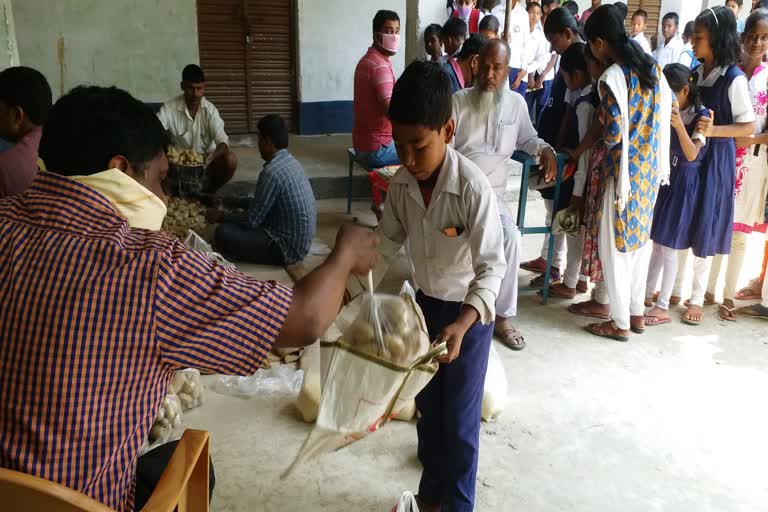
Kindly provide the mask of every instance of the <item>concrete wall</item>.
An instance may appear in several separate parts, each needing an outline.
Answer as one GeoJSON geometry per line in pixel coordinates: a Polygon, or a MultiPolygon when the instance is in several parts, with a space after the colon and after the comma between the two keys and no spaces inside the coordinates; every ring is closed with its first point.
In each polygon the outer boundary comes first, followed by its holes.
{"type": "Polygon", "coordinates": [[[15,24],[12,5],[10,0],[0,0],[0,69],[12,66],[18,66],[20,62],[17,44],[15,24]]]}
{"type": "Polygon", "coordinates": [[[378,9],[385,8],[397,12],[401,19],[401,51],[392,58],[396,77],[404,70],[408,24],[406,12],[406,0],[388,0],[384,2],[377,0],[298,0],[299,64],[299,99],[300,134],[341,133],[351,131],[353,119],[352,110],[354,69],[358,61],[372,44],[372,20],[378,9]]]}
{"type": "Polygon", "coordinates": [[[163,101],[178,93],[181,70],[185,64],[198,62],[196,0],[12,0],[15,18],[20,57],[23,64],[37,68],[47,76],[56,97],[83,82],[102,85],[115,85],[128,90],[143,101],[163,101]]]}

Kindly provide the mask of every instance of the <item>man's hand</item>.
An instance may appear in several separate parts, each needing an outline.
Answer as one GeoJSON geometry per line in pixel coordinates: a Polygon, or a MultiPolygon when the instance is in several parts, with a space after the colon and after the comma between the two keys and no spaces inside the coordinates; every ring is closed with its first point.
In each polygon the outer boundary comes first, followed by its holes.
{"type": "Polygon", "coordinates": [[[215,160],[226,154],[230,150],[228,145],[224,143],[220,143],[222,144],[217,145],[213,152],[209,153],[205,160],[205,166],[206,168],[215,160]]]}
{"type": "Polygon", "coordinates": [[[554,181],[557,175],[557,158],[553,150],[547,147],[540,155],[540,167],[543,173],[545,183],[550,183],[554,181]]]}
{"type": "Polygon", "coordinates": [[[714,113],[712,110],[709,110],[710,117],[701,117],[697,123],[696,127],[696,131],[707,137],[711,136],[713,131],[714,113]]]}
{"type": "Polygon", "coordinates": [[[378,235],[370,229],[351,224],[343,224],[337,234],[335,246],[332,255],[339,257],[348,264],[351,272],[358,275],[362,275],[366,274],[375,267],[379,259],[379,250],[380,239],[378,235]]]}
{"type": "Polygon", "coordinates": [[[213,208],[206,209],[205,219],[210,224],[215,224],[223,222],[225,216],[225,212],[221,210],[213,208]]]}

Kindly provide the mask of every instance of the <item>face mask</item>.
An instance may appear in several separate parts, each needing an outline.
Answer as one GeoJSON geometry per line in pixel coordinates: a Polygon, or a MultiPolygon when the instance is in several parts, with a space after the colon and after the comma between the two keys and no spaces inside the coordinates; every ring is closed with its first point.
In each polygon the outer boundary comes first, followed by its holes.
{"type": "Polygon", "coordinates": [[[380,35],[382,40],[381,44],[382,48],[388,51],[393,53],[397,53],[399,49],[400,43],[400,34],[390,34],[380,33],[380,35]]]}
{"type": "Polygon", "coordinates": [[[472,7],[470,6],[465,6],[461,7],[457,7],[457,10],[461,18],[467,18],[471,15],[472,7]]]}
{"type": "Polygon", "coordinates": [[[131,228],[141,228],[155,231],[161,229],[162,223],[167,213],[167,207],[163,201],[153,193],[129,176],[118,169],[111,169],[106,171],[88,176],[73,176],[72,179],[93,189],[106,197],[117,211],[128,223],[131,228]]]}

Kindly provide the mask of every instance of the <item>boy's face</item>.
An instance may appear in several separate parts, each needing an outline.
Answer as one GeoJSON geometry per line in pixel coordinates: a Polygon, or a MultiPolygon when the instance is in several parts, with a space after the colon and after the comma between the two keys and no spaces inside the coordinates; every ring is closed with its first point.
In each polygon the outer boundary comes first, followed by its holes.
{"type": "Polygon", "coordinates": [[[430,34],[430,36],[425,39],[425,47],[427,54],[435,58],[439,58],[442,53],[442,44],[440,38],[435,34],[430,34]]]}
{"type": "Polygon", "coordinates": [[[404,124],[394,121],[392,123],[392,135],[400,161],[417,181],[427,181],[442,165],[445,158],[446,147],[453,138],[455,125],[452,118],[438,131],[419,124],[415,125],[404,124]]]}
{"type": "Polygon", "coordinates": [[[728,0],[725,5],[733,11],[735,17],[738,19],[739,15],[741,9],[738,4],[735,0],[728,0]]]}
{"type": "Polygon", "coordinates": [[[443,36],[442,38],[445,51],[449,56],[455,55],[459,50],[463,44],[464,39],[460,36],[443,36]]]}
{"type": "Polygon", "coordinates": [[[663,36],[666,40],[670,40],[673,36],[674,37],[677,31],[677,27],[675,24],[673,19],[667,19],[663,21],[662,28],[662,32],[663,36]]]}
{"type": "Polygon", "coordinates": [[[635,36],[645,31],[646,24],[646,19],[641,16],[632,16],[632,26],[633,36],[635,36]]]}
{"type": "Polygon", "coordinates": [[[542,16],[541,8],[534,6],[528,10],[529,21],[531,27],[535,27],[541,20],[542,16]]]}
{"type": "Polygon", "coordinates": [[[487,39],[494,39],[498,38],[498,33],[488,30],[481,30],[480,33],[483,36],[487,39]]]}
{"type": "Polygon", "coordinates": [[[593,10],[596,9],[601,6],[601,0],[592,0],[591,3],[592,8],[593,10]]]}

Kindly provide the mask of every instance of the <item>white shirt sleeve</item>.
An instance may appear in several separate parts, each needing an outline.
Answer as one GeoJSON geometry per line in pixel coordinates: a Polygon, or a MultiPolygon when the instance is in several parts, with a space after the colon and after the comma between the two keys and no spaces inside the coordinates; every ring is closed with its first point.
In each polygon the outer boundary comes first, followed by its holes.
{"type": "Polygon", "coordinates": [[[689,68],[690,68],[693,62],[693,58],[692,57],[687,51],[683,50],[678,60],[679,63],[689,68]]]}
{"type": "Polygon", "coordinates": [[[165,104],[163,104],[158,112],[157,116],[165,130],[169,130],[171,122],[168,110],[165,104]]]}
{"type": "Polygon", "coordinates": [[[217,145],[222,143],[229,144],[229,139],[224,129],[224,122],[219,113],[216,107],[211,104],[210,106],[207,129],[211,139],[217,145]]]}
{"type": "MultiPolygon", "coordinates": [[[[582,197],[585,188],[587,173],[591,151],[585,151],[579,158],[576,171],[574,175],[574,188],[573,193],[575,196],[582,197]]],[[[588,102],[581,102],[576,110],[579,134],[579,140],[583,141],[589,130],[594,117],[594,107],[588,102]]]]}
{"type": "Polygon", "coordinates": [[[734,123],[754,122],[756,118],[751,102],[747,80],[745,76],[740,75],[733,80],[728,90],[728,94],[734,123]]]}

